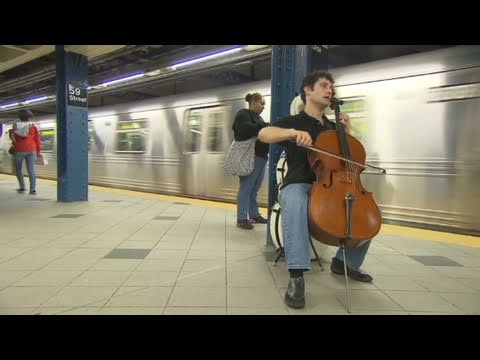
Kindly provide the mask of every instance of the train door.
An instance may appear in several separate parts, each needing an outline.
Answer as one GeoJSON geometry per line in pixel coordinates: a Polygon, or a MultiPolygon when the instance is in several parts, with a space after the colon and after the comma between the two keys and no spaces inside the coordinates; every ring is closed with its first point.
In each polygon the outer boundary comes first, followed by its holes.
{"type": "Polygon", "coordinates": [[[41,147],[43,155],[48,159],[48,165],[40,167],[36,167],[36,172],[38,176],[44,177],[51,178],[55,179],[57,172],[56,141],[56,131],[55,126],[52,122],[48,124],[40,124],[39,132],[41,141],[41,147]]]}
{"type": "Polygon", "coordinates": [[[221,164],[224,159],[226,131],[225,125],[230,113],[230,108],[225,106],[214,106],[187,110],[185,118],[184,159],[184,174],[185,194],[199,197],[222,198],[223,183],[225,178],[221,164]]]}
{"type": "Polygon", "coordinates": [[[0,155],[0,172],[9,173],[14,173],[13,157],[7,152],[11,146],[11,141],[8,134],[12,126],[11,124],[3,124],[3,134],[0,140],[0,145],[1,145],[0,149],[4,149],[3,150],[0,155]]]}

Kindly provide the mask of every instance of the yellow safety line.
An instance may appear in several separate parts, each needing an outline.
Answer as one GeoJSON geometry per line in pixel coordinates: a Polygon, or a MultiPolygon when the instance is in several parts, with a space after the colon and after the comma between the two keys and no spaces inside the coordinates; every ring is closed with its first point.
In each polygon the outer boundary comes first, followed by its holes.
{"type": "Polygon", "coordinates": [[[381,228],[380,233],[385,235],[387,234],[404,236],[409,237],[414,237],[418,239],[428,240],[435,241],[457,245],[461,245],[471,247],[480,248],[480,238],[473,236],[428,230],[424,229],[415,228],[400,226],[388,224],[382,224],[381,228]]]}

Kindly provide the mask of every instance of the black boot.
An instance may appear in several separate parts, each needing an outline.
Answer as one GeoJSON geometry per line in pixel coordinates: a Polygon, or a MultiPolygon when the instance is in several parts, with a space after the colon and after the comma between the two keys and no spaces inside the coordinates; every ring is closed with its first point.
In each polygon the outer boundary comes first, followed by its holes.
{"type": "MultiPolygon", "coordinates": [[[[373,278],[367,273],[360,270],[356,270],[350,269],[347,265],[347,275],[354,280],[362,282],[372,282],[373,278]]],[[[344,275],[345,271],[344,270],[344,262],[335,257],[333,258],[332,259],[331,266],[330,268],[333,273],[341,275],[344,275]]]]}
{"type": "Polygon", "coordinates": [[[305,288],[303,275],[298,277],[291,277],[289,281],[288,287],[286,291],[284,300],[286,305],[292,308],[297,309],[302,309],[305,305],[305,288]]]}

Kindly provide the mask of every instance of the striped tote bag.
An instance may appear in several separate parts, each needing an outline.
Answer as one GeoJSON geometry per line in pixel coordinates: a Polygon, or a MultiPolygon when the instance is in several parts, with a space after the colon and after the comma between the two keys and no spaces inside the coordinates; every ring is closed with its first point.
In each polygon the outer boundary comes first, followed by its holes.
{"type": "Polygon", "coordinates": [[[239,176],[246,176],[252,173],[254,168],[255,152],[255,143],[258,137],[253,137],[243,141],[235,141],[234,139],[228,150],[223,167],[226,174],[230,175],[239,176]]]}

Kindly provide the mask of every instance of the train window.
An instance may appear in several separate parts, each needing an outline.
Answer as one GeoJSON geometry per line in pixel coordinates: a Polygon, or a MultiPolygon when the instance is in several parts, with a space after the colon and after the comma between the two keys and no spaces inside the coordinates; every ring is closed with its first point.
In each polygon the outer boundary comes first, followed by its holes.
{"type": "Polygon", "coordinates": [[[201,129],[202,125],[201,120],[201,113],[194,111],[189,113],[187,121],[186,137],[186,141],[185,146],[186,152],[199,152],[201,144],[201,129]]]}
{"type": "Polygon", "coordinates": [[[116,151],[119,152],[133,152],[131,153],[146,152],[146,143],[149,135],[147,127],[147,121],[144,119],[138,119],[132,120],[121,121],[117,123],[116,136],[116,151]]]}
{"type": "Polygon", "coordinates": [[[55,138],[55,129],[40,129],[39,134],[40,132],[41,146],[42,151],[46,152],[53,151],[53,149],[55,138]]]}
{"type": "MultiPolygon", "coordinates": [[[[351,135],[355,136],[361,141],[367,135],[368,129],[368,123],[365,117],[366,106],[366,102],[364,97],[353,97],[351,98],[341,98],[344,100],[344,104],[340,108],[341,112],[345,112],[349,114],[351,120],[351,135]]],[[[335,121],[335,116],[333,111],[329,107],[325,114],[330,120],[335,121]]]]}
{"type": "Polygon", "coordinates": [[[222,135],[223,131],[224,119],[224,111],[214,111],[209,114],[208,121],[208,152],[222,152],[222,140],[223,136],[222,135]]]}

